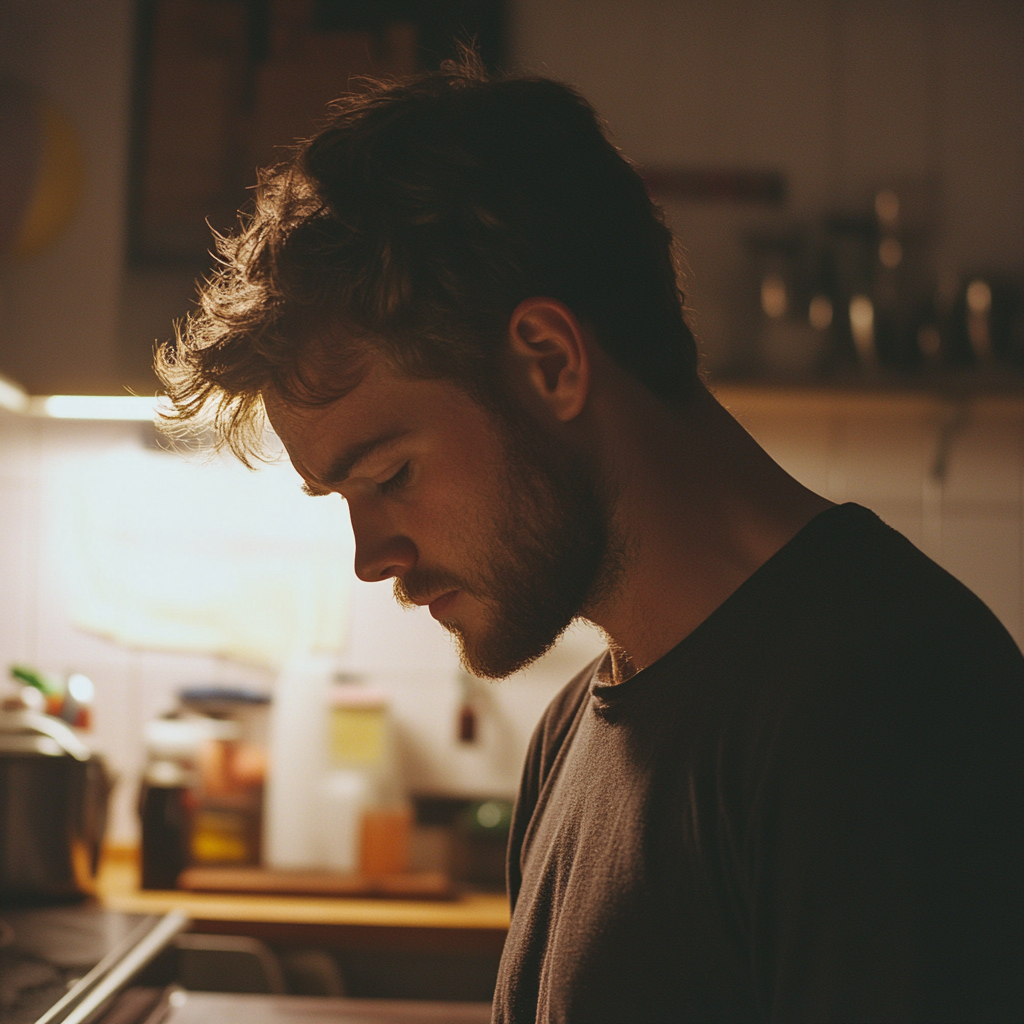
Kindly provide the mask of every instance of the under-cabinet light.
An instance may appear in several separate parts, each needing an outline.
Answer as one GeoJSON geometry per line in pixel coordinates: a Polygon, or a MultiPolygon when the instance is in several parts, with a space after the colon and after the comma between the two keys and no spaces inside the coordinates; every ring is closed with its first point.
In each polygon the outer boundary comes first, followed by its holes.
{"type": "Polygon", "coordinates": [[[42,413],[48,417],[74,419],[154,421],[157,410],[158,398],[141,396],[68,395],[52,395],[41,400],[42,413]]]}

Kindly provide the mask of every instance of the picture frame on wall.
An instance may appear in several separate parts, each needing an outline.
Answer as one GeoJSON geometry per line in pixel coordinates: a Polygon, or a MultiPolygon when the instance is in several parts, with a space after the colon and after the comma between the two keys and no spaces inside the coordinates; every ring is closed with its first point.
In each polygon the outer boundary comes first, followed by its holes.
{"type": "Polygon", "coordinates": [[[325,116],[329,102],[358,89],[361,77],[398,77],[437,67],[455,54],[460,43],[475,44],[488,68],[497,69],[505,56],[505,0],[139,0],[136,19],[136,58],[129,205],[129,259],[133,265],[209,266],[213,231],[228,231],[251,198],[257,169],[282,161],[292,141],[310,136],[325,116]]]}

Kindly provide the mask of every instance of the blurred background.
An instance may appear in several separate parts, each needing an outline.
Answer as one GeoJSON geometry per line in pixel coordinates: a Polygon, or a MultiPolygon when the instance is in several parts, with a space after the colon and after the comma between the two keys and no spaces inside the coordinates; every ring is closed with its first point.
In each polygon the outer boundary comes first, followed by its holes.
{"type": "MultiPolygon", "coordinates": [[[[683,284],[712,387],[769,452],[808,486],[833,499],[862,501],[971,586],[1024,644],[1024,4],[1008,0],[4,0],[0,5],[0,666],[28,665],[58,693],[74,676],[90,713],[77,720],[119,777],[108,836],[115,844],[136,842],[139,781],[161,740],[146,726],[206,690],[275,695],[275,679],[318,677],[334,694],[331,714],[351,711],[346,685],[372,690],[395,734],[393,770],[415,800],[420,849],[413,862],[436,867],[443,859],[429,830],[489,805],[479,827],[505,829],[525,747],[545,703],[601,647],[593,632],[577,629],[536,666],[498,685],[464,677],[452,650],[426,612],[401,612],[388,589],[358,583],[352,572],[348,519],[338,502],[308,502],[288,465],[275,465],[253,474],[225,460],[192,461],[160,449],[147,406],[101,403],[102,396],[153,395],[152,347],[192,307],[196,282],[210,267],[210,227],[228,228],[253,182],[295,137],[310,134],[327,101],[359,83],[352,76],[430,68],[451,53],[455,38],[474,34],[489,65],[533,71],[576,84],[639,167],[674,228],[686,263],[683,284]]],[[[329,716],[319,682],[303,692],[323,721],[329,716]]],[[[500,863],[473,868],[481,880],[500,878],[500,863]]]]}

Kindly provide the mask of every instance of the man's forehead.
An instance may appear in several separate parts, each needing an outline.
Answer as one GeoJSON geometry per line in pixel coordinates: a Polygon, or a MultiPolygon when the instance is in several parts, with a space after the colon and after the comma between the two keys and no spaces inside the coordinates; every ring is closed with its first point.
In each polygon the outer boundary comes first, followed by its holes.
{"type": "MultiPolygon", "coordinates": [[[[287,436],[299,436],[308,431],[320,431],[330,421],[336,430],[349,426],[353,429],[375,416],[384,416],[395,406],[394,395],[402,381],[380,361],[376,361],[367,367],[351,387],[346,388],[337,398],[312,403],[293,399],[276,388],[270,386],[261,394],[265,409],[275,431],[287,442],[287,436]]],[[[330,394],[330,383],[324,382],[324,392],[330,394]]]]}
{"type": "Polygon", "coordinates": [[[387,449],[403,437],[440,425],[460,404],[454,386],[437,380],[424,380],[397,374],[382,362],[370,367],[352,391],[325,404],[313,406],[291,401],[278,391],[264,393],[263,400],[269,420],[284,445],[293,464],[314,491],[335,486],[365,459],[375,454],[387,454],[387,449]]]}

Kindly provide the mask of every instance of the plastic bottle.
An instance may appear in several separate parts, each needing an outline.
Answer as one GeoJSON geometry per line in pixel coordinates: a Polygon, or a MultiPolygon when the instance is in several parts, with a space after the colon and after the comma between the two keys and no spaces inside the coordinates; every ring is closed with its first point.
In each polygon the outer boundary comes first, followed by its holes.
{"type": "Polygon", "coordinates": [[[335,768],[326,774],[321,785],[321,825],[319,857],[324,867],[340,872],[353,873],[360,871],[363,820],[369,797],[367,779],[362,772],[335,768]]]}
{"type": "Polygon", "coordinates": [[[292,658],[276,681],[269,723],[269,770],[264,798],[263,859],[268,867],[283,869],[312,868],[322,866],[322,781],[327,769],[325,705],[329,686],[334,673],[334,657],[324,655],[304,655],[292,658]]]}
{"type": "MultiPolygon", "coordinates": [[[[349,682],[336,684],[330,690],[329,760],[332,768],[328,781],[338,795],[345,793],[352,804],[357,788],[351,778],[363,778],[361,825],[359,829],[358,870],[369,876],[399,873],[408,870],[412,812],[401,782],[394,731],[387,695],[379,690],[349,682]]],[[[325,849],[336,843],[346,850],[350,849],[348,831],[338,831],[336,835],[325,833],[323,841],[325,849]]]]}

